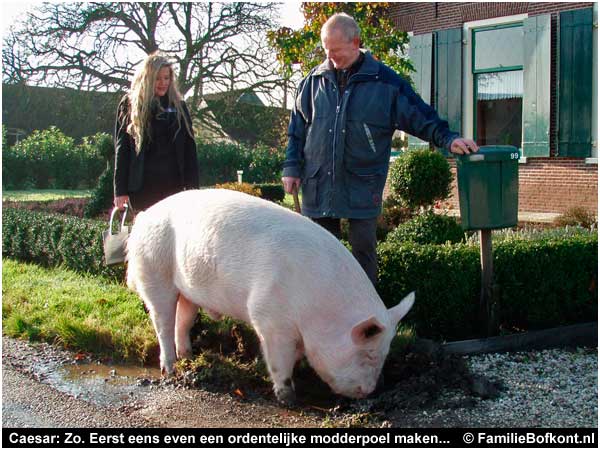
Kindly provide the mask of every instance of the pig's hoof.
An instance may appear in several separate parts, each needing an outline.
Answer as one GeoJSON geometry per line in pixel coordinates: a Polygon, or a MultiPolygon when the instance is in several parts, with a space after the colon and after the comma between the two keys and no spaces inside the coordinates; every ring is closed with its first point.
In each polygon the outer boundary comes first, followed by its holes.
{"type": "Polygon", "coordinates": [[[169,378],[174,375],[175,372],[172,367],[170,370],[163,366],[162,368],[161,366],[161,376],[164,378],[169,378]]]}
{"type": "Polygon", "coordinates": [[[189,360],[193,359],[193,354],[191,350],[180,350],[182,351],[178,351],[177,354],[178,359],[189,359],[189,360]]]}
{"type": "Polygon", "coordinates": [[[277,398],[278,402],[286,406],[292,406],[296,404],[296,396],[295,392],[291,386],[285,386],[275,390],[275,394],[277,398]]]}

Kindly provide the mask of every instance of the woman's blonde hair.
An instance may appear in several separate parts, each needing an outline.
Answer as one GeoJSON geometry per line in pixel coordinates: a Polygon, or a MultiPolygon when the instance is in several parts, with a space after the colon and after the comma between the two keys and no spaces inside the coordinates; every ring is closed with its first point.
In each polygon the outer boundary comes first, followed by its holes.
{"type": "Polygon", "coordinates": [[[139,154],[144,138],[151,140],[151,119],[153,103],[157,103],[158,107],[162,108],[159,101],[155,99],[154,88],[159,71],[164,67],[170,68],[171,80],[167,93],[168,105],[175,108],[178,125],[176,135],[181,129],[182,119],[189,134],[193,138],[192,127],[183,111],[182,96],[178,89],[172,64],[166,56],[157,51],[147,56],[134,75],[128,95],[129,103],[129,117],[127,131],[135,140],[135,151],[139,154]]]}

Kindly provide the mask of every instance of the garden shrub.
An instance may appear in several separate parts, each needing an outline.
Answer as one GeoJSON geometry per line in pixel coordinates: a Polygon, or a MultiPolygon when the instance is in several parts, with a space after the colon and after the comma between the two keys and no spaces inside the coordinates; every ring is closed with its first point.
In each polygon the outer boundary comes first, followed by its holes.
{"type": "Polygon", "coordinates": [[[426,149],[404,151],[390,166],[389,177],[390,191],[404,201],[407,206],[414,209],[431,205],[437,200],[442,200],[449,197],[452,179],[452,175],[449,164],[445,157],[439,152],[426,149]]]}
{"type": "Polygon", "coordinates": [[[112,208],[114,195],[114,188],[113,184],[114,172],[114,164],[115,150],[113,140],[111,136],[105,133],[99,133],[89,138],[84,138],[84,144],[89,144],[95,148],[95,152],[101,159],[104,168],[99,177],[85,210],[85,217],[91,218],[96,217],[106,212],[112,208]]]}
{"type": "Polygon", "coordinates": [[[281,177],[282,168],[284,160],[284,152],[276,148],[263,145],[257,145],[252,148],[247,149],[249,164],[244,170],[244,181],[251,183],[268,183],[279,182],[281,177]]]}
{"type": "Polygon", "coordinates": [[[85,139],[82,145],[76,147],[73,138],[64,135],[57,127],[53,126],[45,130],[35,131],[21,142],[9,148],[3,148],[3,188],[8,189],[23,189],[40,188],[71,189],[92,187],[101,171],[103,164],[98,147],[106,135],[101,133],[85,139]]]}
{"type": "Polygon", "coordinates": [[[276,202],[282,202],[285,198],[285,192],[282,183],[259,183],[255,185],[260,189],[261,193],[261,198],[271,201],[276,202]]]}
{"type": "Polygon", "coordinates": [[[421,244],[443,244],[447,242],[454,243],[458,243],[465,240],[465,234],[460,225],[455,218],[447,215],[437,214],[432,211],[427,211],[401,224],[387,235],[387,240],[400,241],[409,241],[421,244]]]}
{"type": "Polygon", "coordinates": [[[197,145],[200,180],[200,186],[211,186],[217,184],[237,181],[237,170],[243,170],[243,181],[250,183],[270,183],[279,182],[284,155],[282,151],[262,145],[258,145],[253,148],[233,143],[219,142],[206,142],[198,140],[197,145]]]}
{"type": "Polygon", "coordinates": [[[90,218],[96,217],[111,209],[113,205],[114,195],[114,168],[112,164],[108,163],[99,178],[96,186],[85,208],[84,215],[85,217],[90,218]]]}
{"type": "Polygon", "coordinates": [[[598,261],[598,233],[574,233],[567,237],[551,233],[540,233],[538,238],[533,240],[515,238],[494,241],[493,248],[495,281],[500,289],[500,321],[520,329],[538,329],[587,321],[597,321],[598,290],[597,285],[598,261]]]}
{"type": "Polygon", "coordinates": [[[582,207],[576,206],[570,208],[554,220],[554,224],[560,227],[569,226],[580,226],[586,228],[590,228],[593,226],[597,225],[597,219],[595,215],[591,212],[582,207]]]}
{"type": "MultiPolygon", "coordinates": [[[[538,235],[536,239],[507,238],[494,241],[493,249],[495,289],[498,293],[498,317],[502,328],[532,330],[597,320],[597,308],[598,234],[590,232],[565,235],[538,235]]],[[[416,290],[416,302],[405,321],[413,323],[419,336],[450,340],[480,337],[478,311],[481,272],[478,246],[471,242],[467,244],[423,245],[392,240],[379,245],[379,282],[377,288],[386,306],[393,306],[411,291],[416,290]]]]}
{"type": "Polygon", "coordinates": [[[379,278],[377,289],[388,308],[394,306],[406,295],[412,291],[416,291],[415,305],[403,321],[414,326],[419,337],[455,339],[469,338],[476,335],[480,327],[478,316],[478,304],[480,281],[479,248],[465,244],[449,245],[420,245],[413,242],[386,241],[378,246],[379,278]]]}
{"type": "Polygon", "coordinates": [[[387,234],[395,228],[401,223],[404,222],[413,216],[413,211],[405,205],[405,204],[396,194],[389,194],[382,203],[382,212],[377,219],[377,239],[380,241],[386,240],[387,234]]]}
{"type": "Polygon", "coordinates": [[[92,187],[96,185],[96,181],[106,168],[106,162],[114,162],[114,145],[112,136],[107,133],[98,133],[92,136],[85,136],[82,143],[77,149],[82,161],[81,168],[81,172],[80,176],[85,179],[90,181],[92,187]]]}
{"type": "Polygon", "coordinates": [[[226,189],[245,193],[257,197],[261,197],[261,190],[257,186],[247,183],[225,183],[223,184],[218,184],[214,187],[217,189],[226,189]]]}
{"type": "Polygon", "coordinates": [[[20,187],[30,178],[33,185],[37,188],[76,188],[79,180],[74,177],[73,173],[80,173],[80,162],[75,149],[75,144],[73,139],[65,135],[57,128],[53,126],[48,129],[40,131],[36,130],[29,136],[19,143],[12,147],[18,163],[19,172],[23,171],[28,174],[19,173],[21,180],[11,180],[16,187],[20,187]]]}
{"type": "Polygon", "coordinates": [[[38,263],[47,266],[56,266],[60,265],[80,272],[100,275],[117,280],[124,280],[124,270],[123,266],[108,267],[104,265],[102,239],[101,234],[107,227],[106,223],[88,219],[83,219],[64,215],[10,208],[3,208],[2,223],[2,249],[3,255],[25,261],[38,263]]]}

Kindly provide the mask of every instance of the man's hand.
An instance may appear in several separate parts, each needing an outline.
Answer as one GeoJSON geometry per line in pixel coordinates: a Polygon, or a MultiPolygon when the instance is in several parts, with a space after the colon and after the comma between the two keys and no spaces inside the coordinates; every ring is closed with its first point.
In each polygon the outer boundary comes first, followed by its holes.
{"type": "Polygon", "coordinates": [[[282,181],[285,192],[289,194],[293,194],[294,192],[298,192],[300,187],[301,182],[301,178],[291,177],[282,177],[282,181]]]}
{"type": "Polygon", "coordinates": [[[479,149],[478,145],[471,139],[459,138],[453,140],[451,145],[450,152],[457,154],[469,154],[472,152],[477,152],[479,149]]]}
{"type": "Polygon", "coordinates": [[[129,205],[130,201],[129,200],[129,196],[125,195],[123,196],[116,196],[114,199],[114,206],[118,208],[119,210],[123,210],[124,209],[124,205],[127,204],[129,205]]]}

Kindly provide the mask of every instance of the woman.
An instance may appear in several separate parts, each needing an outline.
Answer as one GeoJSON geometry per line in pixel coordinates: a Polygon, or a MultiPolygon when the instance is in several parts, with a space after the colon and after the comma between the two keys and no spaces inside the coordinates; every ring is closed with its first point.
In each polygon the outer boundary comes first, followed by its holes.
{"type": "Polygon", "coordinates": [[[114,205],[122,210],[126,203],[136,211],[141,211],[164,198],[185,189],[196,189],[199,185],[197,156],[190,115],[186,105],[177,88],[172,65],[166,57],[156,52],[147,57],[134,76],[129,93],[124,96],[118,107],[115,130],[114,205]]]}

